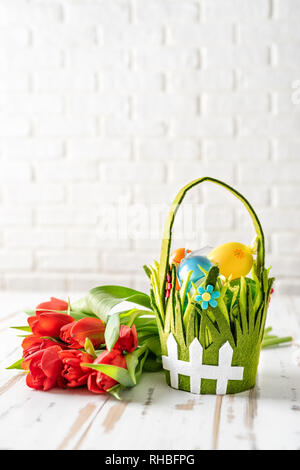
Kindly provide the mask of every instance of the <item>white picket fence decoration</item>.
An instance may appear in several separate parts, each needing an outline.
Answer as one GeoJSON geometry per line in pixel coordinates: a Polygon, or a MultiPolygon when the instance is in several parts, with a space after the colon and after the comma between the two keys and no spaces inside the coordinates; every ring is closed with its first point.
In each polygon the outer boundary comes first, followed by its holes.
{"type": "Polygon", "coordinates": [[[190,392],[197,394],[201,394],[201,379],[212,379],[217,380],[216,394],[221,395],[226,394],[228,380],[243,380],[244,367],[232,366],[232,362],[233,350],[228,341],[219,349],[219,357],[218,366],[206,365],[202,363],[203,355],[203,348],[196,337],[189,347],[189,362],[178,359],[178,345],[172,333],[170,333],[167,342],[168,356],[162,356],[163,369],[170,371],[170,381],[171,387],[178,389],[178,373],[190,377],[190,392]]]}

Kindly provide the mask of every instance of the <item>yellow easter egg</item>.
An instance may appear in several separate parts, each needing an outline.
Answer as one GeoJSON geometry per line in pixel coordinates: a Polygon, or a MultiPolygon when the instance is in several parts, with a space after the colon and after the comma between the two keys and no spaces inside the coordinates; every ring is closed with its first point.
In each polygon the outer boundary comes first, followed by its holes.
{"type": "Polygon", "coordinates": [[[237,242],[230,242],[221,245],[212,250],[207,256],[210,261],[219,266],[220,274],[224,275],[227,279],[231,276],[232,280],[247,275],[251,269],[253,264],[253,256],[251,248],[237,242]]]}

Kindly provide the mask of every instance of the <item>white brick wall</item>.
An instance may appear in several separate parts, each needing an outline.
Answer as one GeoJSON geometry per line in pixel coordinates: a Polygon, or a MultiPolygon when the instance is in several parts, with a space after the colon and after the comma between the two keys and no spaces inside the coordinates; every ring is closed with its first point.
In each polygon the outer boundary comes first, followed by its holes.
{"type": "MultiPolygon", "coordinates": [[[[300,0],[0,0],[0,287],[9,289],[84,290],[97,284],[118,283],[144,289],[148,286],[140,265],[159,257],[159,237],[168,205],[179,187],[194,178],[206,175],[220,178],[235,186],[253,202],[266,232],[268,261],[278,279],[277,290],[283,293],[300,293],[300,113],[299,93],[300,67],[300,0]]],[[[249,220],[240,205],[216,188],[207,185],[188,197],[185,210],[178,213],[176,245],[184,243],[180,238],[184,233],[186,247],[197,248],[204,244],[214,245],[224,241],[251,241],[253,234],[249,220]]]]}

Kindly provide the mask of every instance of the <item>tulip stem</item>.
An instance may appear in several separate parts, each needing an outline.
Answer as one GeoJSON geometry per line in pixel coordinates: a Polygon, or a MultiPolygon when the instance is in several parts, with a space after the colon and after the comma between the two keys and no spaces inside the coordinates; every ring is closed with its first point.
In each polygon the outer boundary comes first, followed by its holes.
{"type": "Polygon", "coordinates": [[[274,338],[264,339],[262,343],[262,348],[265,348],[277,345],[283,343],[291,342],[294,339],[290,336],[286,337],[278,338],[279,337],[274,338]]]}

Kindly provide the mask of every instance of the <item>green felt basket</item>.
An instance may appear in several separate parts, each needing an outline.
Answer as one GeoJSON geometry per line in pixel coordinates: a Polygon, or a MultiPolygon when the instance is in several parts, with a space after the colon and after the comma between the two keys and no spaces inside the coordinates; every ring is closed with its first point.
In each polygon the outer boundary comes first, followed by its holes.
{"type": "Polygon", "coordinates": [[[165,224],[161,248],[160,262],[148,267],[148,272],[151,282],[151,300],[156,316],[167,383],[177,389],[204,394],[232,394],[247,390],[255,386],[259,359],[270,295],[274,278],[269,278],[269,271],[265,267],[265,246],[263,230],[255,212],[245,197],[226,183],[210,177],[204,177],[193,181],[180,190],[173,202],[165,224]],[[229,191],[243,203],[251,218],[257,235],[256,256],[252,270],[252,277],[241,278],[233,285],[230,280],[221,285],[218,277],[221,292],[217,307],[205,310],[189,295],[187,303],[184,288],[176,292],[176,268],[169,265],[170,248],[172,239],[172,228],[177,211],[187,192],[195,186],[206,182],[214,183],[229,191]],[[166,295],[167,274],[170,276],[172,287],[168,299],[166,295]]]}

